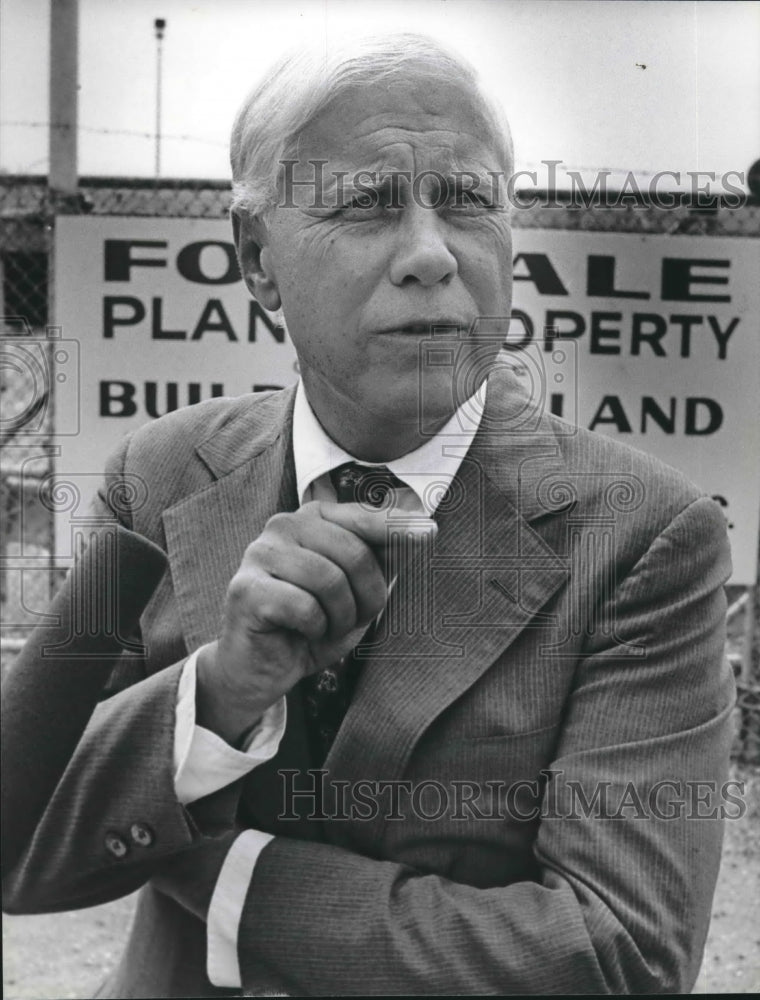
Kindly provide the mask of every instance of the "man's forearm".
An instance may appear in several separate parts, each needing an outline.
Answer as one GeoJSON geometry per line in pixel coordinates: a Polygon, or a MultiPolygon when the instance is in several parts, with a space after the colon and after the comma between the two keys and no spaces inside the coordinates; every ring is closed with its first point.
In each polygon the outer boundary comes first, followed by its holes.
{"type": "MultiPolygon", "coordinates": [[[[93,905],[133,892],[171,855],[187,848],[203,833],[176,797],[173,784],[172,759],[177,688],[183,665],[179,662],[99,704],[80,741],[24,855],[4,883],[5,903],[17,912],[33,912],[93,905]]],[[[232,823],[236,801],[233,795],[218,808],[219,824],[232,823]]]]}
{"type": "MultiPolygon", "coordinates": [[[[255,988],[264,969],[276,974],[280,988],[297,995],[306,991],[315,995],[461,995],[558,992],[610,993],[595,950],[602,942],[592,940],[579,900],[569,883],[559,878],[551,888],[534,882],[521,882],[505,887],[479,888],[415,870],[406,865],[363,857],[336,846],[276,837],[261,854],[249,892],[238,939],[243,988],[255,988]]],[[[639,984],[644,982],[645,961],[641,958],[639,984]]],[[[629,989],[634,983],[633,967],[629,967],[629,989]]],[[[612,933],[604,944],[614,945],[612,933]]],[[[613,921],[622,938],[624,929],[613,921]]]]}

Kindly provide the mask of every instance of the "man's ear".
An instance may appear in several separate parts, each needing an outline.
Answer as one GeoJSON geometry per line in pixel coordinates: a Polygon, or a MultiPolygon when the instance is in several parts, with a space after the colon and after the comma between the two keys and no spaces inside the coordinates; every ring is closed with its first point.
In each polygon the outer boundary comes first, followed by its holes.
{"type": "Polygon", "coordinates": [[[241,275],[253,297],[266,309],[273,312],[281,308],[281,300],[268,246],[268,237],[265,225],[260,218],[253,216],[244,211],[233,211],[231,217],[234,238],[241,275]]]}

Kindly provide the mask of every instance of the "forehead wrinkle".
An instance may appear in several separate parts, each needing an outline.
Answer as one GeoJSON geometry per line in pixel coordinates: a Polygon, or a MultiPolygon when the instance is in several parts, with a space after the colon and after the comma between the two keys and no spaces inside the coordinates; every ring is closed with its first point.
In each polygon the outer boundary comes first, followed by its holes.
{"type": "MultiPolygon", "coordinates": [[[[443,173],[469,169],[472,163],[478,173],[498,171],[507,167],[502,138],[480,106],[477,96],[451,85],[446,81],[430,94],[411,89],[409,80],[378,93],[350,90],[338,97],[307,124],[298,137],[296,155],[303,170],[309,160],[324,161],[324,183],[329,185],[328,174],[333,171],[346,171],[348,176],[360,170],[398,171],[437,169],[443,173]]],[[[421,82],[428,82],[424,75],[420,75],[421,82]]]]}
{"type": "Polygon", "coordinates": [[[482,109],[465,94],[461,94],[467,107],[454,106],[420,107],[424,94],[400,95],[394,106],[382,108],[363,116],[357,114],[357,108],[361,108],[361,101],[345,107],[346,94],[326,108],[306,125],[299,136],[298,149],[318,144],[326,148],[327,152],[341,150],[350,135],[351,144],[376,137],[381,144],[386,131],[413,137],[440,136],[453,137],[453,143],[461,142],[462,135],[467,135],[468,142],[492,147],[497,150],[501,145],[499,137],[493,133],[492,123],[484,116],[482,109]],[[467,123],[467,132],[462,132],[463,115],[467,123]]]}
{"type": "Polygon", "coordinates": [[[488,149],[479,139],[472,143],[463,141],[462,133],[449,133],[446,137],[439,132],[437,142],[430,142],[430,133],[422,135],[411,130],[404,130],[408,133],[402,139],[397,136],[389,137],[365,152],[355,144],[349,151],[338,150],[331,156],[322,156],[327,160],[325,183],[334,183],[330,175],[340,171],[347,171],[349,175],[365,170],[377,172],[381,174],[395,171],[433,167],[443,173],[470,171],[484,174],[499,168],[500,158],[495,149],[488,149]],[[454,142],[446,141],[447,136],[454,136],[454,142]]]}
{"type": "MultiPolygon", "coordinates": [[[[429,145],[434,149],[458,149],[465,145],[484,149],[490,144],[474,131],[468,133],[452,127],[421,128],[393,122],[373,128],[369,127],[358,130],[351,145],[367,142],[376,144],[380,148],[407,143],[411,146],[429,145]],[[390,133],[389,137],[384,133],[390,133]]],[[[489,134],[489,141],[493,138],[489,134]]]]}

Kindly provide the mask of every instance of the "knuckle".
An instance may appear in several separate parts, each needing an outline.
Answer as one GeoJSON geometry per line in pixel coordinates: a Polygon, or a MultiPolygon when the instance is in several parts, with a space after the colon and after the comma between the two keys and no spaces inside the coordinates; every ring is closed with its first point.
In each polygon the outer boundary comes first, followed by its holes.
{"type": "Polygon", "coordinates": [[[256,616],[259,620],[270,624],[279,621],[281,609],[278,602],[270,596],[265,596],[257,603],[256,616]]]}
{"type": "Polygon", "coordinates": [[[300,507],[298,513],[301,517],[310,518],[322,516],[322,501],[309,501],[300,507]]]}
{"type": "Polygon", "coordinates": [[[228,598],[234,601],[238,602],[247,596],[249,584],[248,574],[237,572],[231,580],[228,587],[228,598]]]}
{"type": "Polygon", "coordinates": [[[346,552],[346,558],[349,568],[352,573],[366,574],[372,572],[376,565],[376,560],[372,552],[368,546],[358,538],[353,538],[347,543],[346,552]]]}
{"type": "Polygon", "coordinates": [[[320,572],[321,578],[321,589],[326,595],[333,596],[337,594],[345,588],[346,584],[346,579],[342,570],[334,564],[328,563],[326,566],[322,567],[320,572]]]}
{"type": "Polygon", "coordinates": [[[259,536],[247,545],[244,554],[243,561],[243,565],[255,563],[257,562],[263,547],[266,547],[267,543],[263,536],[259,536]]]}
{"type": "Polygon", "coordinates": [[[303,628],[311,633],[319,633],[323,631],[326,625],[326,618],[322,609],[318,601],[310,594],[303,593],[297,610],[299,618],[303,628]]]}
{"type": "Polygon", "coordinates": [[[272,536],[268,536],[265,532],[247,547],[246,552],[246,561],[258,565],[269,565],[275,556],[278,546],[272,536]]]}
{"type": "Polygon", "coordinates": [[[265,531],[283,532],[287,532],[292,528],[293,514],[285,512],[279,512],[270,517],[266,523],[265,531]]]}
{"type": "Polygon", "coordinates": [[[234,612],[241,612],[252,603],[256,582],[254,577],[250,574],[245,572],[237,572],[228,585],[226,599],[228,607],[234,612]]]}

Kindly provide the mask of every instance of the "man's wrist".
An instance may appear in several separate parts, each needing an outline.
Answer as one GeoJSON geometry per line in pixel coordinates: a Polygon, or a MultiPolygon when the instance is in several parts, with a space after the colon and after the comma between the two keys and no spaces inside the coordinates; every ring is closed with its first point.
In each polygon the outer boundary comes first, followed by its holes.
{"type": "Polygon", "coordinates": [[[216,660],[218,643],[214,642],[203,647],[198,651],[196,681],[196,724],[214,733],[236,749],[244,749],[255,727],[260,723],[263,712],[260,708],[247,705],[231,693],[225,694],[220,683],[216,660]]]}

